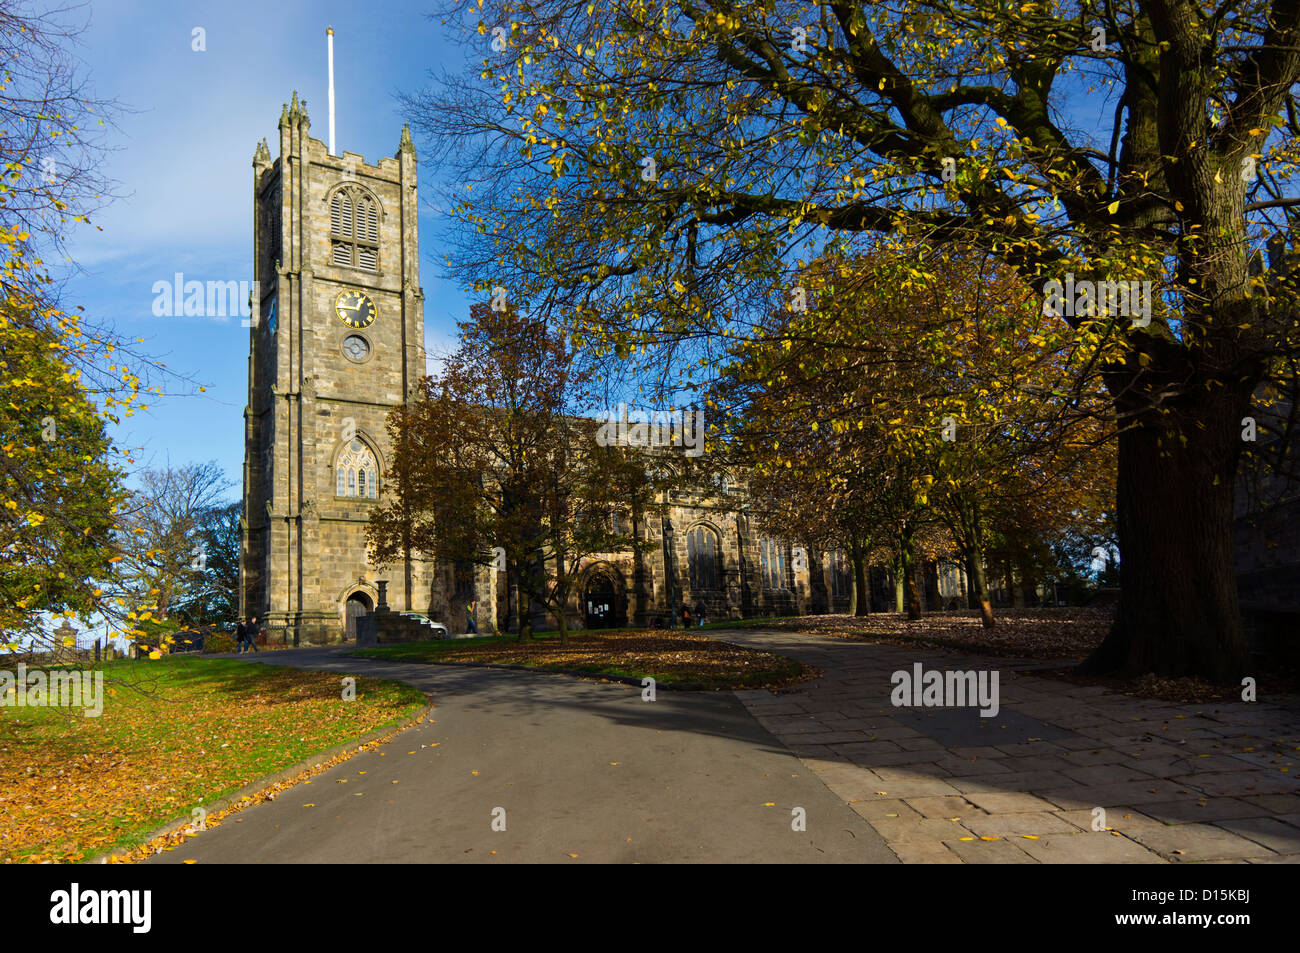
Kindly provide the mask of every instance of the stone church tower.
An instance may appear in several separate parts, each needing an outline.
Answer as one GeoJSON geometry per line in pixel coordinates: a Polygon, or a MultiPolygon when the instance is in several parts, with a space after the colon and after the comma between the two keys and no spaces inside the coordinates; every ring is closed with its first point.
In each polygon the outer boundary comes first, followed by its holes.
{"type": "MultiPolygon", "coordinates": [[[[383,475],[391,453],[385,421],[390,410],[406,403],[425,372],[423,300],[418,273],[416,154],[408,130],[403,129],[396,155],[370,166],[359,154],[330,155],[325,144],[310,137],[306,105],[295,94],[279,120],[279,156],[273,160],[264,139],[253,157],[255,300],[252,304],[245,422],[244,507],[241,614],[255,616],[272,642],[335,642],[350,631],[356,616],[375,607],[377,569],[368,558],[365,531],[370,511],[384,495],[383,475]]],[[[419,609],[414,593],[430,591],[423,563],[414,559],[385,568],[388,604],[395,610],[419,609]]]]}

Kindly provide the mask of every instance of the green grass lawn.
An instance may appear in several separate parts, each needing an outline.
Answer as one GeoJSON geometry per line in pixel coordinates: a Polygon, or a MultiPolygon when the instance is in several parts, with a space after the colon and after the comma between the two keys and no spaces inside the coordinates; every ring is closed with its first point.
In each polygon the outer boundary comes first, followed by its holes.
{"type": "Polygon", "coordinates": [[[173,657],[156,660],[122,660],[97,666],[104,672],[103,714],[97,718],[84,716],[79,709],[0,706],[0,824],[0,861],[81,861],[107,849],[138,844],[149,831],[266,775],[375,730],[408,720],[427,703],[422,693],[405,684],[357,676],[355,701],[343,701],[341,674],[303,671],[236,660],[173,657]]]}
{"type": "Polygon", "coordinates": [[[538,632],[531,641],[521,642],[514,635],[399,643],[360,649],[351,654],[360,657],[412,662],[468,662],[502,665],[520,665],[543,670],[560,670],[594,675],[634,678],[652,677],[666,686],[717,689],[780,687],[803,679],[809,674],[799,662],[771,653],[714,640],[698,630],[626,629],[600,629],[569,632],[569,646],[561,646],[557,632],[538,632]]]}

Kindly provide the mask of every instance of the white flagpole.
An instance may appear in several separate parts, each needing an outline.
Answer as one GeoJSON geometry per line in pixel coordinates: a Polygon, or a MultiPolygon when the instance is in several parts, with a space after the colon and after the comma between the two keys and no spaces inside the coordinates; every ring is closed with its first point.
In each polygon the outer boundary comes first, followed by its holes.
{"type": "Polygon", "coordinates": [[[329,155],[336,155],[335,146],[335,99],[334,76],[334,56],[333,33],[332,26],[327,28],[328,62],[328,101],[329,123],[329,155]]]}

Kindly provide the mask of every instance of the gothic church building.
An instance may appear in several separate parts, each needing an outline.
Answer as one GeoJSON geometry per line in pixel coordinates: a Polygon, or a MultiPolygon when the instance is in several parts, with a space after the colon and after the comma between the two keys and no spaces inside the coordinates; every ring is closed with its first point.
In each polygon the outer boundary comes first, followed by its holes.
{"type": "MultiPolygon", "coordinates": [[[[250,331],[245,439],[241,615],[256,616],[271,642],[328,643],[354,637],[356,619],[378,605],[380,579],[387,580],[387,605],[395,611],[419,612],[461,634],[470,608],[481,634],[515,627],[503,572],[484,567],[466,576],[418,558],[380,568],[369,561],[365,532],[370,511],[382,497],[390,450],[386,422],[389,412],[413,399],[425,371],[423,294],[419,280],[416,152],[405,127],[395,156],[371,164],[355,153],[332,156],[324,143],[310,137],[306,104],[294,94],[279,120],[279,156],[273,159],[264,139],[253,155],[255,301],[250,331]]],[[[634,530],[650,544],[645,551],[594,558],[585,568],[568,614],[572,626],[667,625],[685,606],[713,621],[744,617],[847,610],[849,598],[849,568],[841,555],[809,552],[759,534],[744,510],[741,484],[730,478],[707,487],[671,493],[663,509],[634,530]]],[[[930,607],[950,596],[928,577],[921,588],[930,607]]],[[[882,578],[871,602],[882,606],[887,601],[882,578]]],[[[550,627],[544,614],[534,614],[538,628],[550,627]]]]}

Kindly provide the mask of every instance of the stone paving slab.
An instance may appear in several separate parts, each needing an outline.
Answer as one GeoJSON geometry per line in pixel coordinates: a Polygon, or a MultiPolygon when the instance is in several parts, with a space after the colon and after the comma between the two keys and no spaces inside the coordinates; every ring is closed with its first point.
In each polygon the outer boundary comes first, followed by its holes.
{"type": "MultiPolygon", "coordinates": [[[[1146,827],[1160,827],[1167,826],[1162,822],[1150,817],[1138,810],[1126,807],[1105,808],[1105,814],[1097,818],[1103,825],[1101,830],[1125,832],[1146,827]]],[[[1072,824],[1083,831],[1089,832],[1093,831],[1094,815],[1091,810],[1055,811],[1056,816],[1072,824]]]]}
{"type": "Polygon", "coordinates": [[[1135,830],[1129,835],[1135,841],[1171,861],[1184,862],[1242,858],[1264,858],[1276,856],[1276,852],[1256,842],[1219,827],[1201,824],[1182,824],[1171,826],[1135,830]]]}
{"type": "MultiPolygon", "coordinates": [[[[918,820],[936,815],[923,815],[902,799],[854,799],[849,801],[849,806],[862,817],[870,822],[893,819],[914,819],[918,820]]],[[[942,798],[917,800],[943,800],[942,798]]]]}
{"type": "Polygon", "coordinates": [[[943,844],[936,844],[925,842],[908,842],[889,846],[902,863],[921,864],[964,864],[963,858],[943,844]]]}
{"type": "Polygon", "coordinates": [[[1089,785],[1149,779],[1152,775],[1133,765],[1120,763],[1121,764],[1107,764],[1063,769],[1062,773],[1067,777],[1083,785],[1089,785]]]}
{"type": "Polygon", "coordinates": [[[1069,781],[1063,775],[1050,771],[1043,772],[1022,772],[977,776],[952,776],[946,780],[954,788],[964,794],[977,793],[993,793],[1009,791],[1020,791],[1035,792],[1060,788],[1069,781]]]}
{"type": "Polygon", "coordinates": [[[885,840],[887,844],[944,841],[968,835],[968,828],[955,821],[939,818],[886,818],[871,819],[870,824],[885,840]]]}
{"type": "Polygon", "coordinates": [[[987,775],[1008,774],[1015,773],[1014,766],[1008,762],[1016,760],[1005,757],[998,759],[971,759],[943,756],[932,762],[937,767],[955,776],[976,777],[987,775]]]}
{"type": "Polygon", "coordinates": [[[1280,854],[1293,853],[1300,853],[1300,829],[1272,818],[1251,817],[1236,820],[1219,822],[1216,826],[1236,835],[1250,839],[1280,854]]]}
{"type": "Polygon", "coordinates": [[[954,818],[961,819],[986,816],[987,812],[976,806],[965,798],[954,796],[931,796],[905,799],[905,804],[927,818],[954,818]]]}
{"type": "Polygon", "coordinates": [[[962,819],[962,824],[977,836],[1023,837],[1027,835],[1040,837],[1047,834],[1077,833],[1079,828],[1049,811],[1009,814],[990,814],[984,817],[966,817],[962,819]]]}
{"type": "Polygon", "coordinates": [[[1207,798],[1194,801],[1173,801],[1145,804],[1142,809],[1145,814],[1165,824],[1196,823],[1210,823],[1219,821],[1262,816],[1259,807],[1240,799],[1228,797],[1207,798]]]}
{"type": "Polygon", "coordinates": [[[751,713],[882,837],[893,853],[905,863],[1274,863],[1300,860],[1300,712],[1264,702],[1187,705],[1130,697],[1095,686],[1079,686],[1034,676],[1038,663],[771,631],[714,632],[729,641],[795,657],[822,670],[823,676],[779,695],[759,690],[735,693],[751,713]],[[999,671],[998,715],[982,719],[977,708],[896,708],[891,702],[894,671],[912,671],[918,661],[925,670],[999,671]],[[1093,830],[1094,808],[1104,808],[1106,830],[1093,830]]]}
{"type": "Polygon", "coordinates": [[[1055,810],[1055,805],[1026,793],[998,792],[1000,793],[973,793],[966,796],[967,800],[989,813],[1004,814],[1049,811],[1055,810]]]}
{"type": "Polygon", "coordinates": [[[906,799],[914,797],[956,795],[960,793],[953,787],[943,781],[937,780],[902,780],[886,782],[882,780],[880,789],[867,799],[898,798],[906,799]]]}
{"type": "Polygon", "coordinates": [[[1087,864],[1148,864],[1165,862],[1164,858],[1118,832],[1089,832],[1073,834],[1052,835],[1033,841],[1023,840],[1020,845],[1033,860],[1040,863],[1087,864]]]}
{"type": "Polygon", "coordinates": [[[954,853],[964,864],[1031,864],[1035,862],[1032,857],[1011,840],[1000,838],[985,840],[973,834],[962,839],[946,841],[944,845],[954,853]]]}
{"type": "Polygon", "coordinates": [[[1003,707],[995,716],[986,718],[976,708],[948,709],[906,711],[897,716],[899,722],[916,730],[947,747],[969,747],[986,746],[1005,751],[1002,746],[1009,743],[1013,744],[1029,738],[1048,740],[1058,737],[1071,737],[1073,732],[1003,707]]]}

